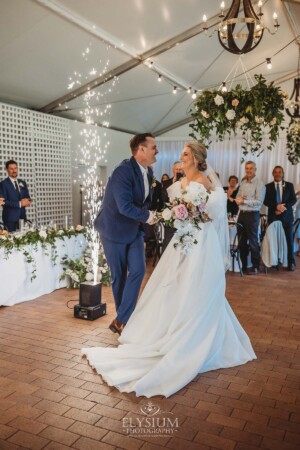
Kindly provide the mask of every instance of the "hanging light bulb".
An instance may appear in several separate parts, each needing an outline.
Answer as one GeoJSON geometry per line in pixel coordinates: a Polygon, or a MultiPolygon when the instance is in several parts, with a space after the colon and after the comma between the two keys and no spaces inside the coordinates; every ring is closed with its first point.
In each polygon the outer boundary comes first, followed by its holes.
{"type": "Polygon", "coordinates": [[[224,12],[225,7],[225,3],[223,0],[220,6],[221,12],[222,13],[218,16],[221,18],[225,17],[224,12]]]}
{"type": "Polygon", "coordinates": [[[158,82],[160,82],[162,81],[162,76],[160,73],[158,76],[158,80],[157,78],[158,82]]]}
{"type": "Polygon", "coordinates": [[[280,26],[278,22],[278,17],[276,12],[274,12],[273,15],[274,22],[274,26],[277,30],[279,26],[280,26]]]}
{"type": "Polygon", "coordinates": [[[226,82],[222,82],[222,84],[221,91],[225,93],[226,92],[228,91],[226,84],[226,82]]]}
{"type": "Polygon", "coordinates": [[[175,85],[173,89],[173,94],[177,94],[177,88],[175,85]]]}
{"type": "Polygon", "coordinates": [[[270,71],[272,68],[271,58],[266,58],[267,66],[267,67],[270,71]]]}
{"type": "Polygon", "coordinates": [[[197,91],[195,89],[192,95],[192,99],[196,99],[197,95],[197,91]]]}
{"type": "Polygon", "coordinates": [[[189,87],[187,91],[188,95],[189,94],[191,93],[191,89],[193,88],[189,87]]]}
{"type": "Polygon", "coordinates": [[[207,17],[204,13],[203,18],[204,25],[203,29],[205,32],[206,34],[208,29],[207,24],[207,17]]]}

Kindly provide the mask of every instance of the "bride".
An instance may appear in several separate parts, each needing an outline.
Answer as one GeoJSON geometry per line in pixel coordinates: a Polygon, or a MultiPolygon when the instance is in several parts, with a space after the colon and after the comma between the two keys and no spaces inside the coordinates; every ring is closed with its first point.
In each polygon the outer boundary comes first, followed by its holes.
{"type": "Polygon", "coordinates": [[[205,163],[206,149],[202,144],[192,141],[185,145],[180,159],[186,176],[169,187],[168,192],[170,199],[181,196],[182,189],[195,193],[203,185],[210,193],[206,210],[212,221],[201,224],[201,229],[197,231],[197,243],[187,255],[174,245],[174,236],[152,274],[138,302],[135,310],[119,338],[120,345],[116,348],[83,348],[82,353],[87,356],[90,363],[108,384],[117,388],[122,392],[135,392],[137,396],[151,397],[157,395],[168,397],[189,383],[198,373],[240,365],[256,358],[249,339],[233,312],[225,297],[224,248],[225,235],[226,199],[222,186],[218,187],[212,176],[208,177],[198,169],[205,163]]]}

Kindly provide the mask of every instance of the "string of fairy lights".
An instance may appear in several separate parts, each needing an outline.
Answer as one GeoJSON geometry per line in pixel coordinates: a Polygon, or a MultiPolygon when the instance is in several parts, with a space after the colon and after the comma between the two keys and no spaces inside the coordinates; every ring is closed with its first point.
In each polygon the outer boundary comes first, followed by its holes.
{"type": "MultiPolygon", "coordinates": [[[[83,142],[78,145],[79,156],[75,158],[76,170],[80,166],[84,168],[83,173],[78,173],[78,179],[74,179],[74,183],[80,182],[80,187],[83,215],[88,223],[89,241],[91,256],[93,262],[94,282],[100,281],[101,274],[98,269],[98,258],[100,246],[99,236],[94,227],[94,221],[99,211],[104,189],[102,180],[100,180],[100,168],[102,163],[107,163],[107,154],[110,144],[105,128],[109,128],[109,116],[111,112],[111,104],[107,102],[101,105],[105,99],[113,90],[119,79],[115,77],[106,83],[93,90],[88,90],[83,96],[83,105],[80,110],[80,115],[82,120],[86,125],[80,133],[83,142]],[[100,117],[103,126],[100,128],[97,123],[100,117]],[[97,106],[92,105],[97,102],[97,106]]],[[[91,76],[102,76],[109,72],[110,62],[108,57],[105,61],[99,60],[100,70],[95,67],[95,63],[88,70],[88,72],[85,76],[78,71],[74,71],[73,75],[69,77],[69,82],[68,89],[72,89],[79,86],[91,76]]],[[[90,61],[93,51],[92,47],[87,47],[82,55],[86,63],[86,67],[89,67],[90,61]]],[[[108,44],[107,51],[111,48],[108,44]]]]}

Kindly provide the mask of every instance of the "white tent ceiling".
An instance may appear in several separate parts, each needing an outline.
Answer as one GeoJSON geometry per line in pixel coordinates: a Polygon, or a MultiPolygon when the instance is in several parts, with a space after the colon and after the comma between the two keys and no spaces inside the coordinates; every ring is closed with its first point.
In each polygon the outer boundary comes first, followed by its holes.
{"type": "MultiPolygon", "coordinates": [[[[0,100],[82,121],[81,111],[84,106],[84,93],[88,90],[104,96],[91,98],[90,103],[100,110],[103,104],[111,104],[109,119],[111,128],[132,133],[148,131],[158,135],[189,120],[187,112],[192,100],[185,90],[191,85],[196,90],[219,86],[227,76],[239,57],[225,51],[220,45],[216,34],[209,38],[203,32],[202,15],[207,14],[209,26],[217,23],[220,10],[220,0],[203,1],[199,0],[0,0],[0,100]],[[161,83],[157,82],[158,72],[165,76],[161,83]],[[101,73],[109,58],[109,65],[106,74],[101,73]],[[174,84],[178,87],[176,96],[172,92],[174,84]],[[112,87],[114,75],[118,76],[117,82],[112,87]],[[81,84],[70,86],[77,79],[81,84]],[[88,47],[89,54],[82,55],[88,47]],[[151,68],[147,65],[151,60],[153,64],[151,68]]],[[[280,24],[279,32],[273,36],[266,31],[257,49],[241,57],[248,70],[260,64],[256,69],[250,70],[250,74],[261,73],[270,81],[275,81],[291,94],[298,63],[298,46],[296,41],[285,47],[300,34],[300,1],[263,0],[264,21],[272,28],[272,14],[277,11],[280,24]],[[265,62],[267,57],[272,57],[273,70],[268,70],[265,62]]],[[[94,119],[99,124],[103,123],[103,119],[99,116],[94,119]]],[[[245,84],[244,75],[236,80],[245,84]]],[[[227,1],[227,9],[231,2],[227,1]]]]}

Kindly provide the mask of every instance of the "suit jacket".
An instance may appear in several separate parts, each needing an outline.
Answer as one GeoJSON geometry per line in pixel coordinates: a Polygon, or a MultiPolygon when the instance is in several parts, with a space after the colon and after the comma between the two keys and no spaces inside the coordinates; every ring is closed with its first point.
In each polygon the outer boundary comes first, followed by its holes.
{"type": "Polygon", "coordinates": [[[287,209],[281,215],[276,215],[275,212],[277,206],[276,195],[275,183],[273,182],[266,185],[266,192],[265,196],[264,203],[268,208],[268,223],[271,223],[276,220],[280,220],[284,223],[293,223],[293,213],[292,206],[296,203],[297,199],[295,193],[293,184],[289,182],[284,181],[283,184],[282,194],[282,198],[281,203],[284,203],[287,209]]]}
{"type": "Polygon", "coordinates": [[[153,190],[153,193],[150,208],[151,210],[162,211],[164,204],[162,198],[162,184],[156,180],[155,186],[153,190]]]}
{"type": "Polygon", "coordinates": [[[5,201],[5,205],[3,205],[3,209],[2,218],[4,223],[9,222],[16,222],[20,219],[26,219],[26,207],[20,207],[20,200],[26,198],[30,198],[30,197],[27,185],[25,181],[18,178],[17,180],[19,185],[20,191],[20,196],[14,185],[8,176],[7,178],[0,183],[0,196],[4,197],[5,201]]]}
{"type": "Polygon", "coordinates": [[[102,237],[117,243],[129,243],[133,242],[141,230],[140,224],[146,222],[149,217],[149,213],[148,208],[150,204],[153,190],[152,186],[153,174],[152,170],[148,167],[149,194],[144,202],[145,190],[143,176],[140,168],[134,157],[132,157],[121,162],[114,170],[109,178],[105,191],[105,193],[99,213],[95,221],[95,227],[102,237]]]}

